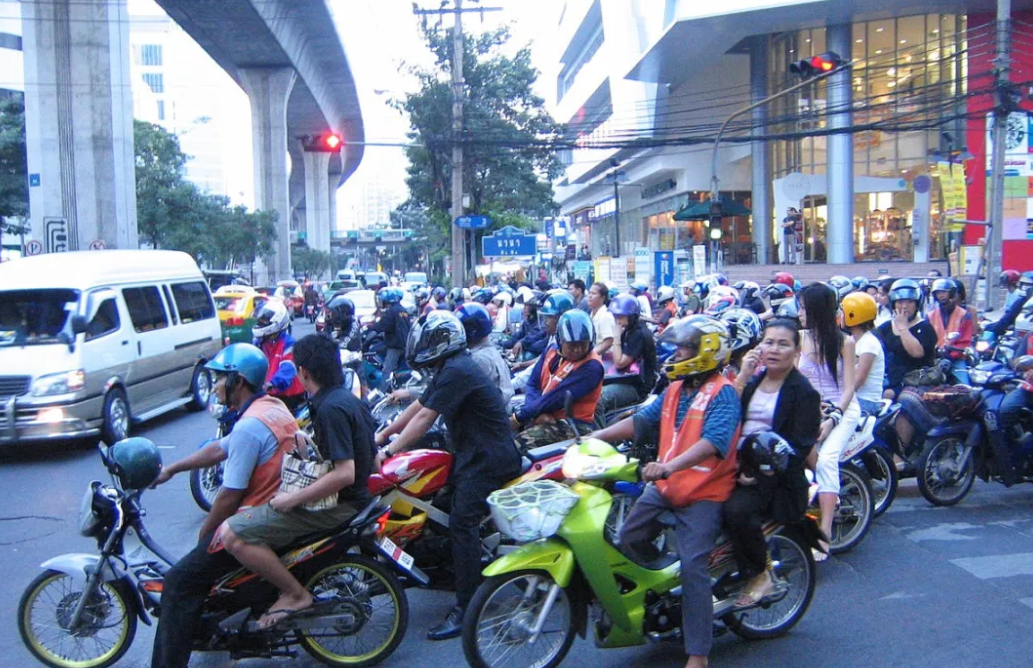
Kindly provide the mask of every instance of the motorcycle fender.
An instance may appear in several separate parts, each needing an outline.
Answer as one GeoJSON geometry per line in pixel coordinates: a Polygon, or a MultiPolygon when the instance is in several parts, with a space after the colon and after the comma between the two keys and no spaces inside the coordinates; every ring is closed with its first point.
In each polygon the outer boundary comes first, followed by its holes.
{"type": "Polygon", "coordinates": [[[928,442],[932,439],[952,435],[960,435],[967,436],[977,425],[967,421],[959,422],[951,422],[949,421],[935,426],[925,435],[925,441],[928,442]]]}
{"type": "MultiPolygon", "coordinates": [[[[85,587],[88,576],[96,569],[100,559],[98,555],[83,553],[69,553],[50,559],[40,565],[41,569],[58,571],[69,576],[76,586],[85,587]]],[[[140,593],[134,585],[128,575],[119,563],[109,560],[105,566],[102,575],[104,582],[121,582],[125,588],[125,593],[130,595],[136,614],[143,623],[149,626],[153,624],[145,612],[144,605],[140,593]]]]}
{"type": "Polygon", "coordinates": [[[487,577],[525,570],[539,570],[547,572],[558,585],[563,588],[569,587],[575,570],[575,561],[573,551],[565,542],[555,539],[547,539],[529,543],[495,560],[484,569],[483,574],[487,577]]]}

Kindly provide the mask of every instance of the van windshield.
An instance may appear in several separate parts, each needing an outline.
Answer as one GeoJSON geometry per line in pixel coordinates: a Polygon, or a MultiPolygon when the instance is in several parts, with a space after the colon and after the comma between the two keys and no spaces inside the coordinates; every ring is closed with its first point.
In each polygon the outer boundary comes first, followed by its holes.
{"type": "Polygon", "coordinates": [[[0,291],[0,347],[48,344],[63,342],[59,336],[65,329],[79,299],[79,291],[67,289],[40,289],[38,290],[20,290],[0,291]]]}

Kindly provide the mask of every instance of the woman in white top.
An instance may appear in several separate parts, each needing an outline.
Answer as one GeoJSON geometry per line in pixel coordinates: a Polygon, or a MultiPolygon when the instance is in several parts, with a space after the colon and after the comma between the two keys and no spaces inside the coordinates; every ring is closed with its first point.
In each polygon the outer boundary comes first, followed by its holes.
{"type": "Polygon", "coordinates": [[[595,352],[606,360],[613,358],[610,350],[613,345],[617,331],[615,318],[608,308],[609,300],[609,290],[606,285],[600,282],[595,282],[590,287],[587,294],[587,301],[596,334],[596,341],[595,352]]]}
{"type": "Polygon", "coordinates": [[[885,374],[885,353],[881,341],[874,333],[877,305],[874,299],[866,293],[856,292],[845,297],[842,302],[843,320],[855,341],[855,355],[857,359],[854,382],[857,399],[863,411],[873,414],[879,410],[882,397],[885,374]]]}
{"type": "Polygon", "coordinates": [[[877,327],[893,318],[893,311],[889,303],[889,291],[893,283],[893,279],[887,279],[880,282],[877,287],[877,291],[874,297],[877,305],[876,315],[873,326],[877,327]]]}

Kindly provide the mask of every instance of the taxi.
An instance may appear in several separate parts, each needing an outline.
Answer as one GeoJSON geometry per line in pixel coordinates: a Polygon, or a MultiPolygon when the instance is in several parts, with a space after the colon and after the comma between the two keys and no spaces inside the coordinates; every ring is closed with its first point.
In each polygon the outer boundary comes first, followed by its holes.
{"type": "Polygon", "coordinates": [[[214,293],[213,297],[222,329],[223,345],[240,342],[251,343],[253,340],[252,329],[255,324],[257,313],[270,297],[260,293],[253,288],[242,286],[225,286],[214,293]]]}

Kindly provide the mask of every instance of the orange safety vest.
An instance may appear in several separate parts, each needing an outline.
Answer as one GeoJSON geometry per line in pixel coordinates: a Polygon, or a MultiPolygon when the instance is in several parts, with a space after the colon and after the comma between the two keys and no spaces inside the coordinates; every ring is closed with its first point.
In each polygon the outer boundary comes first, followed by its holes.
{"type": "Polygon", "coordinates": [[[276,453],[267,461],[258,465],[252,473],[244,498],[241,503],[240,509],[260,506],[266,503],[279,491],[281,479],[282,456],[295,448],[295,434],[299,429],[294,417],[281,400],[265,394],[253,401],[240,418],[251,417],[257,419],[269,428],[278,441],[279,447],[276,453]]]}
{"type": "MultiPolygon", "coordinates": [[[[732,446],[724,458],[714,455],[693,467],[676,472],[667,479],[656,481],[657,487],[666,500],[677,507],[683,507],[699,501],[725,502],[734,490],[737,469],[735,444],[738,440],[741,426],[737,426],[731,442],[732,446]]],[[[672,382],[665,394],[662,406],[659,439],[659,462],[665,463],[674,459],[688,450],[700,440],[709,403],[723,387],[732,384],[719,373],[698,390],[679,428],[674,428],[683,381],[672,382]]]]}
{"type": "MultiPolygon", "coordinates": [[[[944,346],[946,343],[946,334],[953,332],[961,332],[962,321],[968,314],[966,309],[960,306],[955,307],[945,327],[940,306],[936,305],[928,311],[927,317],[937,334],[937,346],[944,346]]],[[[961,342],[956,345],[967,345],[968,342],[961,342]]]]}
{"type": "MultiPolygon", "coordinates": [[[[600,357],[593,351],[579,362],[571,362],[561,359],[557,365],[554,373],[550,371],[553,360],[559,356],[558,348],[551,348],[547,351],[542,367],[539,384],[542,396],[546,394],[557,386],[575,370],[581,366],[593,360],[601,363],[600,357]]],[[[573,418],[578,421],[586,423],[594,422],[596,407],[602,391],[602,382],[596,388],[583,397],[575,401],[573,405],[573,418]]],[[[564,408],[549,414],[558,421],[564,419],[566,415],[564,408]]]]}
{"type": "MultiPolygon", "coordinates": [[[[666,302],[656,315],[659,317],[666,309],[671,315],[671,320],[667,321],[669,325],[677,316],[677,312],[678,308],[674,300],[666,302]]],[[[658,327],[657,334],[660,334],[665,329],[667,325],[659,325],[658,327]]]]}

